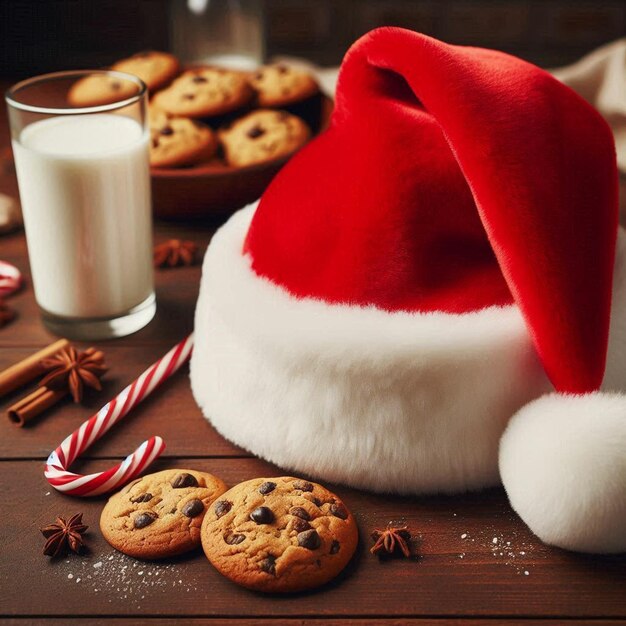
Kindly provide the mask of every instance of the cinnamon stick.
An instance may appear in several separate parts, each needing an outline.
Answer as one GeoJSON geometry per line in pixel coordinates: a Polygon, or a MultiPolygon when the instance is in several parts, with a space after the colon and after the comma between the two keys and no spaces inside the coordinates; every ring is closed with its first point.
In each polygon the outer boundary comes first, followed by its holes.
{"type": "Polygon", "coordinates": [[[67,339],[61,339],[30,356],[0,373],[0,397],[5,395],[29,382],[44,373],[41,361],[52,356],[70,345],[67,339]]]}
{"type": "Polygon", "coordinates": [[[33,392],[20,400],[8,408],[8,414],[10,421],[21,428],[27,423],[46,409],[55,404],[68,394],[68,389],[52,390],[45,387],[39,387],[33,392]]]}

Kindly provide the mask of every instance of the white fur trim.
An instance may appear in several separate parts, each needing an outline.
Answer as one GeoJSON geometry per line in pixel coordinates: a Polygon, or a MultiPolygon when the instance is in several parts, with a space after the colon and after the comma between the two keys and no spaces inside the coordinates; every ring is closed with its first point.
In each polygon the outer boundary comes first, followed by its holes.
{"type": "Polygon", "coordinates": [[[407,493],[467,490],[499,483],[497,462],[499,439],[511,415],[524,404],[549,389],[517,307],[494,307],[465,315],[390,313],[371,307],[333,305],[310,299],[297,299],[251,270],[249,259],[242,255],[242,245],[255,207],[249,207],[235,214],[215,235],[206,254],[195,322],[195,346],[191,364],[192,392],[205,415],[224,436],[239,445],[287,469],[374,490],[407,493]]]}
{"type": "Polygon", "coordinates": [[[599,553],[613,553],[626,551],[626,395],[595,393],[579,396],[547,395],[524,407],[513,417],[502,438],[499,461],[501,476],[512,506],[537,536],[546,543],[570,550],[599,553]]]}
{"type": "MultiPolygon", "coordinates": [[[[370,307],[333,305],[310,299],[297,299],[251,270],[249,259],[240,252],[255,206],[236,213],[215,235],[206,254],[196,316],[195,346],[191,364],[192,392],[205,415],[226,438],[285,469],[373,490],[404,493],[451,492],[484,487],[498,482],[498,441],[512,413],[551,388],[540,366],[517,306],[494,307],[466,315],[389,313],[370,307]]],[[[626,389],[626,239],[620,231],[616,268],[613,312],[605,389],[626,389]]]]}

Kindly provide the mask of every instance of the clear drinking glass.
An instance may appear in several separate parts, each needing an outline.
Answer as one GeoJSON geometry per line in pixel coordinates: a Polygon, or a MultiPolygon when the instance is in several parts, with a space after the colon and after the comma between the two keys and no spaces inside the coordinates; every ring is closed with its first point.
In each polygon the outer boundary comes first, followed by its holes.
{"type": "Polygon", "coordinates": [[[264,52],[263,0],[174,0],[172,5],[171,38],[174,53],[186,63],[217,65],[239,70],[253,70],[263,62],[264,52]]]}
{"type": "Polygon", "coordinates": [[[152,263],[152,229],[147,116],[147,88],[141,80],[129,74],[111,71],[73,71],[44,75],[18,83],[6,93],[14,154],[35,296],[45,324],[52,332],[69,338],[91,340],[123,336],[139,330],[153,318],[156,309],[152,263]],[[108,104],[77,108],[68,103],[68,92],[79,80],[85,88],[103,89],[110,94],[108,104]]]}

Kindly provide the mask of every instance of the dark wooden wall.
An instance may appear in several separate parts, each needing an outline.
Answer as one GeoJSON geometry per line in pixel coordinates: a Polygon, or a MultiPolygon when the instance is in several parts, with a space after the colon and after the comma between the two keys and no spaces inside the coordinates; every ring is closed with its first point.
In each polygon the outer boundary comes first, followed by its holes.
{"type": "Polygon", "coordinates": [[[324,63],[337,63],[348,45],[362,34],[379,25],[405,26],[453,43],[491,47],[504,50],[545,66],[568,63],[601,44],[626,35],[626,2],[621,0],[316,0],[267,0],[267,25],[269,53],[289,53],[302,55],[324,63]]]}
{"type": "Polygon", "coordinates": [[[0,0],[0,77],[9,78],[23,77],[49,71],[98,67],[137,51],[148,48],[163,48],[168,46],[168,0],[0,0]]]}
{"type": "MultiPolygon", "coordinates": [[[[263,0],[266,14],[265,27],[268,55],[287,54],[304,56],[323,64],[338,64],[349,44],[361,34],[378,25],[399,25],[419,30],[451,42],[500,48],[545,66],[567,63],[601,44],[626,35],[626,2],[622,0],[263,0]]],[[[167,49],[171,2],[186,0],[0,0],[0,77],[16,78],[46,71],[103,65],[130,53],[147,48],[167,49]]]]}

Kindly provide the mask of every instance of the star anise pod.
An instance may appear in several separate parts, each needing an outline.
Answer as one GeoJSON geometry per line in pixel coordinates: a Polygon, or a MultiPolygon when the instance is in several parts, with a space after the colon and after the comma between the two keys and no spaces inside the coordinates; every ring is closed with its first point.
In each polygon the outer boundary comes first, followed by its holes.
{"type": "Polygon", "coordinates": [[[13,320],[15,316],[15,312],[3,301],[5,300],[0,299],[0,328],[9,323],[13,320]]]}
{"type": "Polygon", "coordinates": [[[190,266],[195,263],[196,255],[198,248],[196,244],[190,241],[175,239],[171,239],[154,247],[153,259],[155,267],[175,267],[181,265],[186,266],[190,266]]]}
{"type": "Polygon", "coordinates": [[[57,390],[67,387],[73,398],[74,402],[81,402],[84,386],[98,390],[102,389],[99,378],[109,369],[105,365],[103,352],[90,348],[81,353],[71,346],[62,350],[55,355],[40,362],[48,374],[40,381],[39,386],[57,390]]]}
{"type": "Polygon", "coordinates": [[[53,558],[65,555],[69,549],[76,553],[80,553],[83,546],[83,535],[89,527],[82,523],[82,513],[77,513],[67,520],[61,517],[57,517],[56,522],[40,529],[41,532],[47,540],[42,553],[53,558]]]}
{"type": "Polygon", "coordinates": [[[373,554],[378,554],[384,552],[390,555],[399,550],[403,556],[407,558],[411,556],[411,547],[410,549],[411,534],[406,525],[402,526],[392,526],[390,522],[386,529],[376,529],[371,533],[371,537],[375,542],[370,551],[373,554]]]}

